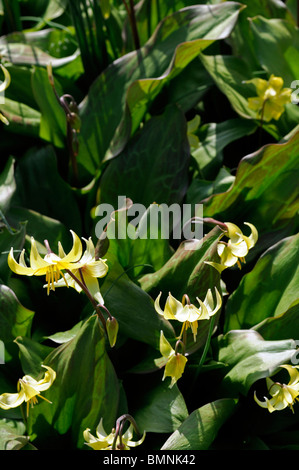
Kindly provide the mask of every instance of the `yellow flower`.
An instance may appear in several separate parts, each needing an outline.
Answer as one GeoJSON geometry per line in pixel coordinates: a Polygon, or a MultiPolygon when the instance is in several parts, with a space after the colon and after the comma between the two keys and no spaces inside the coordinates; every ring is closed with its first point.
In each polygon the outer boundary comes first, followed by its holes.
{"type": "MultiPolygon", "coordinates": [[[[9,73],[7,69],[1,64],[0,65],[0,66],[4,74],[4,83],[3,81],[0,85],[0,93],[4,92],[9,86],[11,82],[11,78],[9,73]]],[[[9,125],[9,121],[6,118],[1,112],[0,114],[0,122],[1,120],[4,124],[9,125]]]]}
{"type": "Polygon", "coordinates": [[[171,379],[170,388],[180,379],[183,374],[187,360],[187,359],[183,354],[179,353],[174,349],[172,347],[165,337],[163,331],[161,331],[160,336],[160,344],[159,348],[163,358],[156,359],[155,363],[159,368],[165,365],[164,374],[162,380],[169,376],[171,379]]]}
{"type": "Polygon", "coordinates": [[[294,401],[299,401],[298,397],[299,393],[299,377],[298,366],[282,365],[279,367],[285,368],[288,372],[290,376],[290,380],[287,385],[272,381],[268,376],[266,379],[267,387],[268,391],[272,398],[268,399],[269,398],[265,397],[265,401],[260,401],[257,397],[254,391],[254,398],[258,405],[264,408],[267,408],[270,413],[274,412],[276,410],[282,410],[288,407],[290,407],[293,413],[294,412],[293,407],[294,401]]]}
{"type": "MultiPolygon", "coordinates": [[[[114,428],[111,433],[107,435],[103,427],[102,418],[96,430],[96,437],[91,434],[88,427],[83,433],[84,438],[86,442],[85,443],[93,449],[96,450],[112,450],[112,446],[116,436],[116,432],[114,428]]],[[[120,437],[118,434],[115,445],[115,450],[130,450],[130,447],[134,447],[138,446],[144,442],[145,436],[145,432],[141,439],[137,441],[132,441],[133,435],[133,427],[134,426],[130,425],[126,432],[120,437]]]]}
{"type": "MultiPolygon", "coordinates": [[[[95,247],[90,237],[88,240],[84,239],[86,245],[86,249],[81,259],[76,263],[72,264],[69,268],[73,275],[77,278],[84,284],[85,284],[91,294],[100,304],[104,304],[104,301],[100,292],[99,285],[97,278],[103,277],[107,274],[108,266],[104,259],[95,260],[95,247]]],[[[79,292],[83,291],[81,287],[70,274],[66,273],[58,282],[54,282],[54,287],[69,286],[74,288],[79,292]]]]}
{"type": "Polygon", "coordinates": [[[16,261],[13,254],[13,248],[11,248],[8,258],[8,265],[13,272],[20,275],[35,276],[45,275],[47,284],[47,293],[49,294],[50,289],[55,290],[55,284],[62,275],[64,277],[62,270],[67,269],[71,269],[80,258],[82,253],[82,245],[78,236],[72,231],[71,232],[73,239],[73,246],[69,253],[66,256],[60,243],[59,244],[59,256],[49,250],[43,259],[38,252],[34,238],[31,236],[30,267],[27,268],[24,257],[25,249],[22,250],[18,264],[16,261]]]}
{"type": "Polygon", "coordinates": [[[228,242],[220,241],[217,246],[217,252],[220,258],[220,263],[212,262],[206,262],[204,263],[209,264],[215,268],[221,273],[225,269],[234,265],[237,263],[239,267],[241,267],[240,260],[245,262],[245,257],[250,249],[255,245],[258,239],[258,233],[254,225],[246,222],[244,224],[250,227],[252,233],[248,236],[244,235],[239,227],[233,223],[225,222],[227,229],[223,234],[229,238],[228,242]]]}
{"type": "Polygon", "coordinates": [[[260,78],[255,78],[246,82],[247,83],[252,83],[255,85],[258,97],[254,97],[248,98],[248,102],[249,108],[257,112],[259,117],[263,120],[267,122],[271,121],[273,119],[278,120],[285,109],[285,104],[290,103],[291,99],[292,89],[288,88],[283,88],[283,80],[281,77],[277,77],[272,74],[268,81],[260,78]]]}
{"type": "Polygon", "coordinates": [[[181,302],[176,299],[169,293],[168,297],[165,304],[164,311],[160,308],[160,299],[162,292],[160,293],[155,301],[155,308],[158,314],[162,315],[166,320],[176,320],[183,323],[183,327],[180,337],[184,329],[191,327],[195,342],[196,338],[198,325],[198,321],[203,320],[209,320],[211,316],[215,315],[222,305],[222,299],[216,287],[215,286],[216,302],[215,306],[211,289],[209,289],[203,302],[198,297],[196,298],[199,303],[199,308],[190,303],[185,303],[186,296],[183,297],[183,301],[181,302]]]}
{"type": "Polygon", "coordinates": [[[51,403],[47,399],[40,395],[40,392],[44,391],[50,388],[56,377],[56,372],[48,366],[42,365],[47,370],[43,379],[39,381],[37,381],[29,375],[25,375],[22,379],[19,379],[17,387],[18,393],[3,393],[0,397],[0,408],[5,410],[16,407],[20,405],[24,402],[27,403],[27,417],[29,413],[29,407],[30,403],[32,406],[38,402],[37,397],[39,397],[51,403]]]}

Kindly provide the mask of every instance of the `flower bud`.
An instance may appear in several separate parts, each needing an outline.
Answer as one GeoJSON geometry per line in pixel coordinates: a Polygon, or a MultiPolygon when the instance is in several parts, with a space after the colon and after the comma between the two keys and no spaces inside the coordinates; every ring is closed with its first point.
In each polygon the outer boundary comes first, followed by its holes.
{"type": "Polygon", "coordinates": [[[108,317],[106,323],[107,333],[110,345],[112,348],[115,344],[117,339],[118,328],[119,330],[119,325],[115,317],[108,317]]]}

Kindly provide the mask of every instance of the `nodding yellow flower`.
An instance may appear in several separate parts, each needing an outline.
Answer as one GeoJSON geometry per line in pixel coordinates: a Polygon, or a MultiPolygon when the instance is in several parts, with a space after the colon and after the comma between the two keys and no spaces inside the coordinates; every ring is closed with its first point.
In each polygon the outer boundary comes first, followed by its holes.
{"type": "Polygon", "coordinates": [[[45,373],[44,378],[38,381],[28,375],[23,376],[23,378],[19,379],[17,387],[19,393],[3,393],[0,397],[0,408],[5,410],[17,407],[23,403],[23,402],[27,403],[27,418],[29,414],[29,405],[33,406],[38,402],[37,397],[39,397],[50,403],[52,403],[44,397],[40,395],[40,393],[50,388],[50,387],[56,378],[56,372],[51,368],[47,366],[43,365],[41,366],[48,370],[45,373]]]}
{"type": "MultiPolygon", "coordinates": [[[[88,446],[95,450],[111,450],[116,436],[116,431],[114,428],[108,436],[103,427],[102,418],[96,430],[96,437],[91,434],[89,427],[83,432],[83,436],[88,446]]],[[[132,441],[133,435],[133,427],[134,426],[130,425],[126,432],[120,437],[118,434],[115,445],[115,450],[130,450],[130,448],[138,446],[144,442],[145,436],[145,432],[139,441],[132,441]]]]}
{"type": "MultiPolygon", "coordinates": [[[[91,294],[100,304],[104,304],[104,301],[100,292],[99,285],[97,278],[102,278],[108,273],[108,264],[102,259],[95,260],[95,248],[91,238],[87,240],[83,238],[86,244],[86,249],[81,259],[77,263],[73,263],[69,268],[69,271],[86,286],[91,294]]],[[[67,272],[58,282],[54,281],[54,287],[69,286],[75,288],[78,292],[82,292],[82,287],[67,272]]]]}
{"type": "Polygon", "coordinates": [[[164,373],[162,380],[169,376],[171,378],[170,389],[182,376],[187,362],[187,358],[182,354],[173,349],[169,342],[165,337],[163,331],[161,331],[160,336],[160,343],[159,348],[163,358],[156,359],[155,363],[158,367],[165,366],[164,373]]]}
{"type": "Polygon", "coordinates": [[[249,108],[257,112],[259,118],[267,122],[271,121],[273,119],[278,120],[284,111],[285,109],[285,104],[290,103],[291,99],[292,89],[288,88],[283,88],[283,80],[281,77],[277,77],[272,74],[268,81],[260,78],[255,78],[246,82],[247,83],[252,83],[255,85],[258,96],[254,97],[248,98],[248,104],[249,108]]]}
{"type": "Polygon", "coordinates": [[[66,256],[60,243],[59,244],[59,254],[57,255],[49,249],[47,254],[42,258],[38,252],[35,240],[31,236],[30,267],[26,265],[24,256],[25,252],[25,249],[22,250],[18,264],[16,261],[13,254],[13,248],[11,248],[8,258],[8,265],[13,272],[20,275],[35,276],[46,275],[47,293],[51,290],[55,290],[55,283],[59,280],[60,276],[64,277],[63,269],[72,269],[75,262],[79,261],[82,254],[82,245],[78,236],[72,231],[71,232],[73,239],[73,246],[69,253],[66,256]]]}
{"type": "Polygon", "coordinates": [[[258,239],[258,233],[256,227],[252,224],[245,222],[244,224],[250,227],[252,233],[248,236],[244,235],[239,227],[233,223],[225,222],[227,229],[223,235],[229,238],[228,242],[219,241],[217,248],[217,252],[220,258],[220,263],[212,262],[206,262],[204,263],[209,264],[215,268],[221,273],[223,270],[236,264],[241,268],[241,262],[239,261],[245,262],[245,257],[249,251],[256,243],[258,239]]]}
{"type": "MultiPolygon", "coordinates": [[[[1,64],[0,63],[0,67],[4,75],[4,80],[0,85],[0,93],[4,92],[9,86],[11,82],[11,78],[9,73],[7,69],[1,64]]],[[[0,122],[1,120],[4,124],[9,125],[9,121],[6,118],[1,112],[0,114],[0,122]]]]}
{"type": "Polygon", "coordinates": [[[187,296],[183,296],[182,303],[176,299],[169,293],[168,297],[165,304],[164,311],[160,308],[160,300],[162,293],[161,291],[160,293],[155,301],[155,308],[158,314],[162,315],[166,320],[176,320],[183,323],[182,330],[180,336],[182,336],[183,331],[188,329],[190,327],[193,333],[194,341],[196,340],[198,324],[198,321],[203,320],[209,320],[211,316],[215,315],[222,305],[222,298],[215,286],[216,304],[214,302],[211,289],[209,289],[203,302],[197,296],[197,300],[200,305],[197,307],[189,302],[187,296]]]}
{"type": "Polygon", "coordinates": [[[279,366],[285,369],[289,372],[290,379],[288,384],[282,384],[274,381],[268,377],[266,379],[267,387],[268,391],[272,398],[264,397],[266,401],[260,401],[257,397],[254,391],[254,399],[260,407],[267,409],[271,413],[277,410],[283,410],[289,406],[294,414],[293,404],[297,401],[299,401],[299,377],[298,366],[284,365],[279,366]]]}

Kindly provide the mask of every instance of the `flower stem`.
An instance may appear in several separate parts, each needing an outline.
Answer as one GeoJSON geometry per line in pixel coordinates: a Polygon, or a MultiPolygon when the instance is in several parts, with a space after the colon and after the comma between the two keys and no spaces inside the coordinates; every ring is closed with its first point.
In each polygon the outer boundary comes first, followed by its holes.
{"type": "MultiPolygon", "coordinates": [[[[83,282],[68,269],[66,269],[66,271],[77,283],[85,293],[90,301],[94,309],[104,328],[104,329],[106,333],[106,322],[104,317],[99,308],[99,306],[87,287],[85,283],[86,282],[83,282]]],[[[82,273],[80,273],[81,275],[82,277],[82,273]]]]}

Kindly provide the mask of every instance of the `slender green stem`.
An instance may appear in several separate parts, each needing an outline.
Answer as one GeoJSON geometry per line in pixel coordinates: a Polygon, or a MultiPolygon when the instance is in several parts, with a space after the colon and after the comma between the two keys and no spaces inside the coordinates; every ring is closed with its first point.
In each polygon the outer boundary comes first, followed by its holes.
{"type": "Polygon", "coordinates": [[[140,43],[139,36],[137,28],[136,18],[135,13],[134,4],[133,0],[129,0],[130,5],[130,9],[129,7],[126,1],[127,0],[122,0],[123,3],[127,12],[132,32],[135,48],[137,51],[140,47],[140,43]]]}
{"type": "Polygon", "coordinates": [[[201,369],[204,363],[210,346],[211,338],[212,336],[215,323],[215,316],[213,316],[212,318],[211,316],[208,334],[203,353],[199,362],[195,376],[195,380],[196,380],[201,369]]]}
{"type": "Polygon", "coordinates": [[[106,332],[106,322],[104,317],[102,313],[99,308],[98,304],[90,292],[85,283],[81,281],[78,277],[73,274],[71,270],[68,269],[64,270],[73,278],[85,293],[90,301],[94,309],[104,328],[105,332],[106,332]]]}

